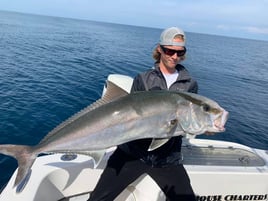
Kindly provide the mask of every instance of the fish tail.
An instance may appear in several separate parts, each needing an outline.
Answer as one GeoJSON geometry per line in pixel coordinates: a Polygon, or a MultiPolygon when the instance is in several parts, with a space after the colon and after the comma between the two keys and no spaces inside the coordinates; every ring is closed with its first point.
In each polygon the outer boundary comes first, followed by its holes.
{"type": "Polygon", "coordinates": [[[20,145],[0,145],[0,153],[14,157],[18,162],[18,170],[14,185],[14,187],[15,187],[22,184],[30,171],[31,167],[35,160],[37,156],[34,152],[32,147],[28,146],[20,145]]]}

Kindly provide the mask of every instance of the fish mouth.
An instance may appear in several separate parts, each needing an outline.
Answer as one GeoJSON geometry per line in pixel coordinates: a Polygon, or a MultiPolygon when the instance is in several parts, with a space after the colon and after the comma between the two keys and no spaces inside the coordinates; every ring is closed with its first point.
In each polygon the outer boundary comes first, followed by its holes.
{"type": "Polygon", "coordinates": [[[224,132],[225,131],[225,127],[224,127],[227,121],[229,114],[227,111],[223,110],[222,114],[217,118],[215,119],[213,124],[215,129],[220,132],[224,132]]]}

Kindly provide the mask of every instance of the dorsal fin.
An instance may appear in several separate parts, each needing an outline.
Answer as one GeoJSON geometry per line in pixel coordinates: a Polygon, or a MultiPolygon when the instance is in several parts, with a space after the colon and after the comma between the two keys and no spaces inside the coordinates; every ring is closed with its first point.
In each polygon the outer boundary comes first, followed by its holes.
{"type": "MultiPolygon", "coordinates": [[[[105,93],[102,98],[95,102],[95,103],[101,101],[105,104],[113,101],[121,97],[128,95],[129,93],[112,82],[111,82],[108,80],[106,84],[107,84],[107,89],[105,93]]],[[[92,106],[94,104],[93,102],[92,106]]]]}
{"type": "Polygon", "coordinates": [[[60,124],[47,134],[45,137],[40,143],[44,143],[49,137],[53,135],[67,125],[72,122],[89,112],[103,105],[116,100],[121,97],[128,95],[129,93],[124,90],[115,84],[109,81],[107,81],[107,89],[105,93],[102,98],[91,104],[77,113],[72,116],[60,124]]]}

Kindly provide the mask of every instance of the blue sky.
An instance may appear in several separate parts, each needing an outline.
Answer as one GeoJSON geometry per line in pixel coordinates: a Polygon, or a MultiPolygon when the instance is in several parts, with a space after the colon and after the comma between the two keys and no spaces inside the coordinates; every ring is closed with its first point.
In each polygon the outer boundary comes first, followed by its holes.
{"type": "Polygon", "coordinates": [[[178,0],[0,0],[0,10],[4,10],[38,14],[53,16],[57,16],[108,22],[149,27],[164,28],[171,26],[177,26],[189,32],[203,33],[262,40],[268,40],[268,0],[178,0]]]}

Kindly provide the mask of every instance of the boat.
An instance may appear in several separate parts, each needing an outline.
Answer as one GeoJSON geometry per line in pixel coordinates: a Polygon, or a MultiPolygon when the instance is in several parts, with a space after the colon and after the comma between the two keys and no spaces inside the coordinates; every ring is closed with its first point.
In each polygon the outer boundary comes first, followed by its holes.
{"type": "MultiPolygon", "coordinates": [[[[228,201],[239,200],[268,200],[268,150],[263,150],[250,147],[237,143],[217,140],[197,139],[187,135],[183,140],[182,149],[182,162],[189,175],[194,192],[198,201],[224,200],[228,201]]],[[[19,186],[23,189],[20,193],[13,187],[17,171],[15,171],[0,195],[0,201],[83,201],[87,200],[98,181],[108,159],[116,148],[115,146],[106,151],[105,156],[95,169],[93,161],[89,156],[70,154],[55,154],[39,156],[36,160],[33,165],[25,186],[19,186]]],[[[162,201],[166,200],[165,195],[154,181],[149,175],[143,174],[126,188],[116,199],[116,201],[162,201]]],[[[125,90],[129,92],[132,84],[133,79],[129,76],[117,74],[110,74],[107,79],[125,90]]],[[[106,86],[104,86],[102,96],[106,90],[106,86]]]]}

